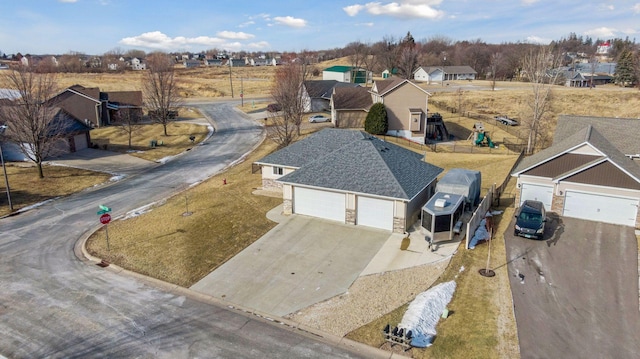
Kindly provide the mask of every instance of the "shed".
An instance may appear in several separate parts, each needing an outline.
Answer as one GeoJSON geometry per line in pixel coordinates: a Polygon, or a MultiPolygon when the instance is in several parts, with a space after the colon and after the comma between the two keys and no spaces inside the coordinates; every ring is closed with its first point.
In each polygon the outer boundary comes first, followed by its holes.
{"type": "Polygon", "coordinates": [[[465,202],[471,207],[477,205],[480,199],[481,181],[481,171],[470,170],[458,168],[450,169],[441,179],[436,186],[436,192],[442,192],[461,195],[465,197],[465,202]]]}
{"type": "Polygon", "coordinates": [[[456,223],[462,216],[464,209],[463,203],[466,196],[458,194],[454,194],[442,192],[436,192],[432,198],[422,207],[422,227],[431,233],[433,238],[438,232],[449,232],[448,240],[453,239],[453,230],[456,223]]]}

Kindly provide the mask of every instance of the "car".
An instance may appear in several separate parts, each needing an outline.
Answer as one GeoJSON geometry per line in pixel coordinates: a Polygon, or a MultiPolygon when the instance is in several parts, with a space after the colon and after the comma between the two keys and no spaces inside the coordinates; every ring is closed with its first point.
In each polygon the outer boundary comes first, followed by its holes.
{"type": "Polygon", "coordinates": [[[513,118],[509,118],[508,116],[501,115],[499,116],[495,116],[495,120],[505,125],[511,126],[515,126],[519,125],[518,121],[517,120],[513,118]]]}
{"type": "Polygon", "coordinates": [[[515,214],[514,236],[521,236],[526,238],[542,240],[544,238],[544,234],[546,219],[546,213],[544,205],[542,202],[533,200],[525,200],[517,210],[515,214]]]}
{"type": "Polygon", "coordinates": [[[267,106],[267,111],[270,112],[277,112],[282,111],[282,107],[280,104],[276,103],[272,103],[267,106]]]}
{"type": "Polygon", "coordinates": [[[311,123],[328,122],[332,120],[326,116],[322,115],[315,115],[310,117],[309,118],[309,122],[311,123]]]}

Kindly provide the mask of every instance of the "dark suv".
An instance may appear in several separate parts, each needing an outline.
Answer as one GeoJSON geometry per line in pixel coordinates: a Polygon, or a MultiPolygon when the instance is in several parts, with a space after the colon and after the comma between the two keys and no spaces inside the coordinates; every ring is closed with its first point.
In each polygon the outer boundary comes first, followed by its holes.
{"type": "Polygon", "coordinates": [[[514,236],[522,236],[526,238],[543,239],[546,219],[546,214],[544,205],[541,201],[525,200],[517,210],[515,216],[516,219],[514,229],[514,236]]]}

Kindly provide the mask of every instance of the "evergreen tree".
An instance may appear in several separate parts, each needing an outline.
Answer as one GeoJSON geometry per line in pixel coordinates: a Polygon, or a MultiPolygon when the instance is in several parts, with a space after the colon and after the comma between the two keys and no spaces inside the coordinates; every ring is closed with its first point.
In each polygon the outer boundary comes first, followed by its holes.
{"type": "Polygon", "coordinates": [[[616,72],[614,78],[615,83],[621,86],[631,85],[635,83],[637,79],[636,80],[635,62],[633,57],[633,53],[626,48],[620,55],[617,64],[616,68],[616,72]]]}
{"type": "Polygon", "coordinates": [[[388,130],[388,120],[386,108],[383,103],[375,103],[370,109],[365,120],[365,131],[371,134],[377,135],[381,135],[385,134],[388,130]]]}

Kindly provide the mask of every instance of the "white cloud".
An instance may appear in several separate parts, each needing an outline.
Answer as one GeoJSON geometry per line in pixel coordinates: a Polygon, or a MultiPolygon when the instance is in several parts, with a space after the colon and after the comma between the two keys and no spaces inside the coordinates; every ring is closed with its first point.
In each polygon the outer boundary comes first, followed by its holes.
{"type": "Polygon", "coordinates": [[[637,33],[638,31],[634,29],[630,28],[626,28],[628,29],[621,30],[621,32],[628,35],[632,35],[637,33]]]}
{"type": "Polygon", "coordinates": [[[540,0],[523,0],[521,1],[524,6],[529,6],[534,4],[535,3],[539,1],[540,0]]]}
{"type": "Polygon", "coordinates": [[[363,5],[361,4],[356,4],[345,7],[342,9],[350,16],[355,16],[362,11],[365,11],[372,15],[386,15],[401,18],[416,18],[435,19],[444,16],[444,11],[436,10],[433,6],[441,3],[440,0],[425,1],[409,0],[398,2],[393,2],[385,4],[378,2],[370,2],[363,5]]]}
{"type": "Polygon", "coordinates": [[[268,42],[264,41],[259,41],[261,42],[250,43],[246,46],[248,46],[248,48],[256,49],[260,49],[269,48],[270,46],[270,44],[268,42]]]}
{"type": "Polygon", "coordinates": [[[374,27],[374,23],[372,22],[367,22],[363,23],[357,23],[356,26],[374,27]]]}
{"type": "Polygon", "coordinates": [[[250,34],[242,32],[222,31],[221,31],[216,34],[219,37],[227,39],[232,39],[245,40],[250,39],[256,37],[252,34],[250,34]]]}
{"type": "Polygon", "coordinates": [[[599,38],[614,37],[616,32],[618,31],[617,29],[613,28],[603,27],[599,27],[601,28],[592,29],[584,32],[585,35],[587,35],[599,38]]]}
{"type": "Polygon", "coordinates": [[[274,17],[273,20],[278,24],[293,27],[299,28],[304,27],[307,25],[307,21],[303,19],[297,18],[295,18],[291,16],[287,16],[285,17],[274,17]]]}
{"type": "Polygon", "coordinates": [[[59,2],[66,3],[75,3],[78,1],[76,0],[59,0],[59,2]]]}
{"type": "Polygon", "coordinates": [[[251,20],[249,21],[247,21],[238,25],[238,27],[242,28],[255,24],[255,21],[251,20]]]}
{"type": "Polygon", "coordinates": [[[172,38],[159,31],[152,31],[136,36],[123,38],[120,42],[121,44],[134,47],[139,47],[162,50],[178,50],[189,49],[196,46],[203,47],[222,47],[226,49],[235,50],[241,49],[242,44],[238,42],[228,42],[224,39],[215,37],[201,36],[189,38],[180,36],[172,38]]]}
{"type": "Polygon", "coordinates": [[[528,36],[527,38],[527,42],[532,43],[546,45],[550,43],[551,43],[552,40],[551,39],[547,39],[536,36],[528,36]]]}
{"type": "Polygon", "coordinates": [[[633,13],[640,14],[640,3],[635,3],[637,4],[633,5],[631,9],[635,12],[633,13]]]}

